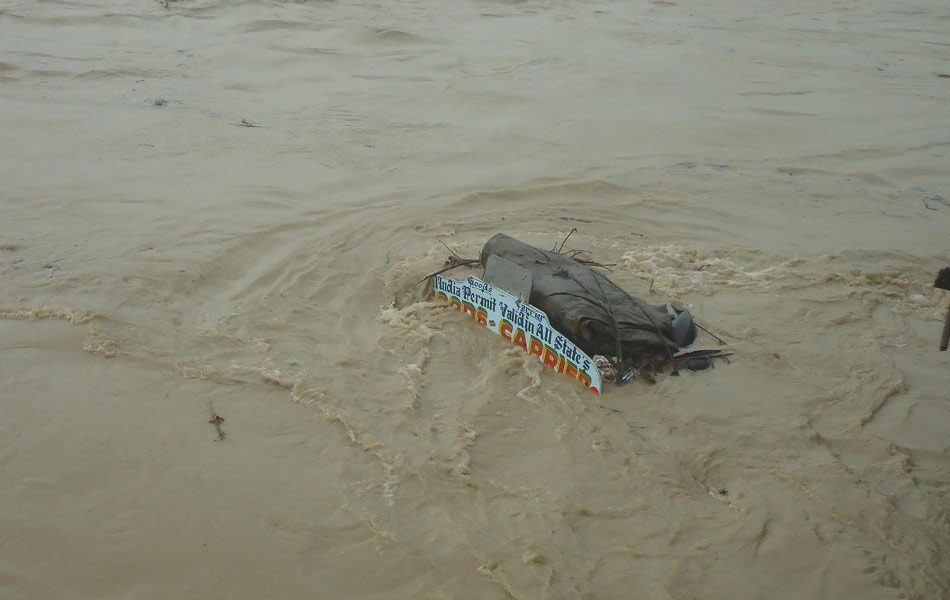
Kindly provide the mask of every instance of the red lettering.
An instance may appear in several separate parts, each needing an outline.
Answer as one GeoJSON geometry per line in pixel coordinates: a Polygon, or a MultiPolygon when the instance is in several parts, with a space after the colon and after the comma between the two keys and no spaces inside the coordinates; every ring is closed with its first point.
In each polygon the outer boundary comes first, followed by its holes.
{"type": "Polygon", "coordinates": [[[499,332],[502,337],[508,341],[512,341],[511,334],[512,330],[512,326],[509,322],[502,320],[499,328],[499,332]]]}
{"type": "Polygon", "coordinates": [[[513,342],[521,347],[526,351],[527,351],[526,339],[524,331],[518,328],[514,336],[513,342]]]}
{"type": "Polygon", "coordinates": [[[578,374],[578,370],[575,365],[574,365],[568,361],[564,361],[566,362],[566,367],[564,373],[569,376],[577,378],[578,374]]]}
{"type": "Polygon", "coordinates": [[[481,325],[487,327],[488,323],[487,316],[487,312],[479,308],[476,315],[476,321],[481,325]]]}

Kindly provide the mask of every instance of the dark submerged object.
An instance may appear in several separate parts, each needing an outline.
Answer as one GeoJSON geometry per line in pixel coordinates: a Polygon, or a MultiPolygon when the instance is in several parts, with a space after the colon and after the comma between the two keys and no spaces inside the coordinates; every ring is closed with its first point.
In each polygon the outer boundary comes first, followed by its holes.
{"type": "MultiPolygon", "coordinates": [[[[946,267],[940,270],[934,284],[935,288],[950,291],[950,267],[946,267]]],[[[940,347],[940,351],[946,351],[950,345],[950,306],[948,310],[941,338],[940,347]]]]}
{"type": "Polygon", "coordinates": [[[618,369],[639,369],[650,363],[676,362],[675,353],[695,340],[698,331],[689,313],[677,305],[654,307],[630,295],[603,275],[565,255],[539,249],[500,233],[487,241],[481,252],[480,262],[484,267],[490,255],[496,255],[529,271],[533,277],[529,303],[545,312],[556,329],[588,354],[618,357],[618,369]]]}

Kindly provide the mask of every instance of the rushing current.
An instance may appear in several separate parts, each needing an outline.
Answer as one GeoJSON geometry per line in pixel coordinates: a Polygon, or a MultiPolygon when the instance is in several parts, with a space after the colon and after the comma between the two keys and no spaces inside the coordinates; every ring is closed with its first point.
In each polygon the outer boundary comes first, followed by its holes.
{"type": "MultiPolygon", "coordinates": [[[[431,0],[380,2],[365,0],[0,0],[0,598],[677,599],[929,599],[950,597],[950,355],[936,349],[950,293],[933,288],[934,275],[950,262],[950,5],[943,1],[431,0]],[[576,228],[565,246],[609,267],[612,281],[652,304],[679,302],[736,354],[707,371],[611,385],[599,397],[434,299],[419,279],[441,268],[451,250],[469,259],[498,231],[549,250],[576,228]]],[[[704,332],[695,347],[721,347],[704,332]]]]}

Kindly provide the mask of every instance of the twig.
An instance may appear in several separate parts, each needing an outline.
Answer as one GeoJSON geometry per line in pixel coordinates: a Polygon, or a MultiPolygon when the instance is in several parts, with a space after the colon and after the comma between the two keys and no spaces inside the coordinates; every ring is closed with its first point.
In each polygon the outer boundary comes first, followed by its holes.
{"type": "Polygon", "coordinates": [[[602,268],[608,271],[612,271],[611,266],[616,266],[616,263],[601,263],[591,259],[579,258],[579,254],[589,253],[589,251],[580,249],[572,249],[562,254],[578,263],[590,267],[597,267],[602,268]]]}
{"type": "Polygon", "coordinates": [[[215,425],[220,440],[224,441],[228,439],[227,435],[221,430],[221,424],[226,420],[220,416],[214,411],[212,403],[209,400],[209,410],[211,417],[209,422],[215,425]]]}
{"type": "Polygon", "coordinates": [[[561,243],[559,248],[556,243],[553,252],[567,256],[576,262],[585,266],[602,268],[608,271],[612,271],[611,266],[616,266],[616,263],[601,263],[591,259],[579,258],[579,254],[590,253],[589,251],[582,249],[572,249],[564,252],[563,248],[567,240],[577,229],[574,227],[561,243]]]}
{"type": "Polygon", "coordinates": [[[451,256],[448,262],[452,263],[444,268],[429,274],[415,283],[417,285],[434,277],[450,270],[463,266],[468,266],[480,263],[479,259],[457,259],[451,256]]]}
{"type": "Polygon", "coordinates": [[[230,122],[231,125],[241,126],[249,128],[263,128],[264,126],[256,124],[250,122],[243,118],[240,122],[230,122]]]}
{"type": "Polygon", "coordinates": [[[559,249],[556,243],[554,251],[559,254],[561,254],[566,241],[570,238],[573,233],[577,231],[576,227],[571,230],[560,244],[560,248],[559,249]]]}
{"type": "Polygon", "coordinates": [[[442,244],[452,255],[461,260],[465,260],[454,250],[447,245],[444,241],[440,240],[438,240],[440,244],[442,244]]]}
{"type": "Polygon", "coordinates": [[[726,345],[726,342],[723,340],[721,338],[704,327],[697,322],[694,321],[695,325],[700,329],[706,333],[710,335],[716,339],[720,345],[726,345]]]}
{"type": "Polygon", "coordinates": [[[608,271],[612,271],[613,270],[609,267],[616,266],[616,263],[600,263],[593,260],[588,259],[584,259],[573,257],[573,259],[580,264],[590,267],[595,267],[602,268],[608,271]]]}

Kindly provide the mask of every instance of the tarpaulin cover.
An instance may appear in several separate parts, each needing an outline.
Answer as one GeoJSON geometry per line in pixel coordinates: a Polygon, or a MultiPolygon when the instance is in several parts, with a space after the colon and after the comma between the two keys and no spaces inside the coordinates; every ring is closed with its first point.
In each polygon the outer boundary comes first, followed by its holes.
{"type": "MultiPolygon", "coordinates": [[[[605,276],[565,255],[539,249],[500,233],[487,241],[482,250],[480,263],[485,264],[489,255],[495,254],[529,271],[533,277],[529,303],[545,312],[554,327],[589,355],[617,356],[617,337],[618,331],[625,365],[640,366],[651,360],[665,360],[679,349],[673,329],[673,314],[668,314],[627,293],[605,276]]],[[[690,322],[689,342],[695,337],[695,326],[690,322]]]]}

